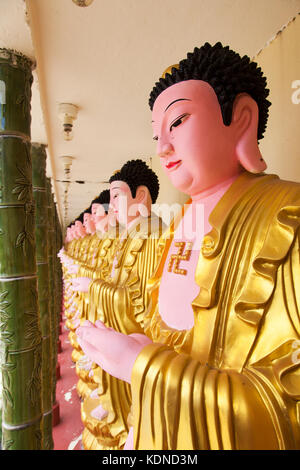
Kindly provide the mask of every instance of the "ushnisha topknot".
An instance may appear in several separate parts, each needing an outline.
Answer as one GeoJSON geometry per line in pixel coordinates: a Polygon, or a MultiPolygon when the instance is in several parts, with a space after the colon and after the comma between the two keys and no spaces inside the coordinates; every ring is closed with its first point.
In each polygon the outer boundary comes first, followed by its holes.
{"type": "Polygon", "coordinates": [[[127,183],[131,191],[132,197],[135,198],[136,196],[136,191],[139,186],[146,186],[149,190],[153,205],[156,201],[158,196],[159,190],[159,182],[157,176],[152,169],[148,167],[146,163],[140,159],[131,160],[124,164],[123,167],[110,178],[109,183],[111,183],[114,181],[122,181],[127,183]]]}
{"type": "Polygon", "coordinates": [[[227,46],[223,47],[221,43],[219,42],[212,46],[208,43],[199,48],[196,47],[193,52],[187,54],[187,58],[180,61],[178,65],[173,67],[170,72],[165,73],[155,85],[150,94],[149,103],[151,110],[157,97],[167,88],[182,81],[191,80],[201,80],[210,84],[215,92],[221,109],[224,125],[230,125],[232,116],[233,103],[237,95],[241,93],[247,93],[255,100],[258,106],[259,114],[259,119],[257,136],[258,140],[262,138],[265,131],[269,113],[268,109],[271,103],[266,99],[270,92],[266,87],[266,79],[263,75],[261,68],[246,55],[242,57],[227,46]]]}

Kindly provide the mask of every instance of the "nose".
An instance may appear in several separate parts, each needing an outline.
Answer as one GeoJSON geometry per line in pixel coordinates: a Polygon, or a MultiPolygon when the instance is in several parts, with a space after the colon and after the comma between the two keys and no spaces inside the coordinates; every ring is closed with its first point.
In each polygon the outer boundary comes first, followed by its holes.
{"type": "Polygon", "coordinates": [[[159,142],[157,150],[158,156],[163,158],[168,156],[172,154],[174,152],[174,148],[172,144],[170,143],[164,143],[160,144],[159,142]]]}

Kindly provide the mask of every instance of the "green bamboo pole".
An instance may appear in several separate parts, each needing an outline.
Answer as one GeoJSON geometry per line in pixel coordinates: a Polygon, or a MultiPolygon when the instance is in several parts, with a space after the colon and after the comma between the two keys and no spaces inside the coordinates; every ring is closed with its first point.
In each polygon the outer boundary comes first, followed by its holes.
{"type": "MultiPolygon", "coordinates": [[[[52,208],[53,224],[53,234],[52,232],[53,240],[53,258],[54,280],[54,290],[55,294],[54,299],[55,324],[56,338],[56,354],[59,352],[60,343],[59,339],[60,329],[61,297],[61,289],[60,284],[61,284],[58,267],[59,267],[59,260],[57,256],[58,250],[58,229],[57,222],[58,224],[56,205],[54,201],[54,195],[55,194],[51,193],[52,208]]],[[[59,370],[58,356],[56,355],[56,371],[59,370]]],[[[56,376],[57,379],[57,373],[56,376]]]]}
{"type": "Polygon", "coordinates": [[[61,312],[62,308],[62,273],[61,264],[59,259],[57,255],[62,246],[62,233],[58,215],[57,208],[56,204],[54,204],[55,229],[55,268],[56,288],[57,292],[56,303],[56,313],[58,329],[58,336],[60,333],[61,312]]]}
{"type": "Polygon", "coordinates": [[[46,176],[46,152],[44,144],[32,143],[32,162],[33,194],[36,205],[36,223],[35,227],[36,241],[36,249],[39,303],[40,319],[42,335],[42,400],[43,422],[42,428],[43,432],[43,449],[48,450],[53,449],[52,426],[52,380],[51,343],[50,316],[50,306],[49,302],[50,292],[49,274],[48,251],[48,214],[47,199],[46,176]]]}
{"type": "Polygon", "coordinates": [[[39,318],[36,265],[36,259],[34,205],[32,189],[32,177],[30,131],[31,116],[30,110],[32,75],[32,62],[20,53],[5,49],[0,49],[0,80],[1,88],[0,111],[0,316],[1,350],[0,361],[2,377],[3,395],[2,424],[2,449],[33,450],[42,448],[41,421],[42,417],[41,402],[41,332],[39,318]]]}
{"type": "MultiPolygon", "coordinates": [[[[1,451],[2,434],[2,375],[0,372],[0,449],[1,451]]],[[[1,339],[0,341],[0,352],[1,350],[1,339]]]]}
{"type": "Polygon", "coordinates": [[[58,404],[56,400],[56,384],[57,380],[56,377],[57,353],[58,331],[56,309],[56,299],[57,295],[55,283],[55,261],[56,255],[55,248],[55,224],[54,209],[53,196],[51,190],[51,182],[50,178],[47,178],[47,197],[48,219],[48,253],[49,269],[50,291],[50,317],[51,321],[50,330],[51,340],[52,358],[52,404],[55,409],[54,414],[54,424],[58,424],[58,411],[57,413],[58,404]]]}

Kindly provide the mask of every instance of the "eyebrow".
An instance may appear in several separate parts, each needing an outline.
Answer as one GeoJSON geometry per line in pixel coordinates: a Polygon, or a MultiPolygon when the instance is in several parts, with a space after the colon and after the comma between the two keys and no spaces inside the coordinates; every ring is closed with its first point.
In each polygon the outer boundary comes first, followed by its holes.
{"type": "Polygon", "coordinates": [[[164,112],[166,112],[168,108],[176,102],[185,100],[190,101],[192,100],[190,99],[180,98],[182,99],[177,99],[171,102],[166,108],[164,112]]]}
{"type": "MultiPolygon", "coordinates": [[[[166,112],[168,108],[176,102],[181,101],[187,100],[188,101],[192,101],[191,99],[181,98],[182,99],[177,99],[171,102],[166,108],[164,112],[166,112]]],[[[151,123],[153,123],[156,121],[152,120],[151,123]]]]}

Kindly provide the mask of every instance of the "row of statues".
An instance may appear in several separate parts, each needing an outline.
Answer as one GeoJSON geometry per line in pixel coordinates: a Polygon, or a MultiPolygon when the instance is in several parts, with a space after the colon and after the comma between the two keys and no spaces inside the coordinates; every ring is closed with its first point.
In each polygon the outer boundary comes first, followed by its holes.
{"type": "Polygon", "coordinates": [[[128,383],[111,376],[84,355],[78,343],[75,331],[84,318],[92,324],[100,321],[107,327],[128,335],[143,335],[143,320],[148,300],[146,284],[156,266],[158,241],[165,228],[161,219],[151,212],[151,205],[156,201],[159,190],[158,176],[141,160],[131,160],[110,178],[110,191],[104,191],[100,194],[98,203],[92,202],[91,213],[87,210],[83,215],[83,223],[77,219],[67,232],[67,250],[60,254],[66,270],[65,281],[69,299],[68,320],[66,324],[70,331],[70,340],[74,348],[72,356],[79,379],[77,386],[78,393],[82,400],[81,415],[85,427],[82,440],[85,449],[122,449],[128,436],[131,401],[131,391],[128,383]]]}
{"type": "Polygon", "coordinates": [[[90,213],[68,230],[64,249],[60,253],[64,271],[65,305],[76,368],[79,378],[77,389],[82,398],[83,444],[88,449],[297,449],[300,445],[300,249],[300,185],[265,173],[266,164],[259,150],[259,142],[266,129],[269,105],[266,80],[257,64],[218,43],[213,46],[206,43],[164,73],[151,92],[149,102],[152,113],[153,136],[162,168],[175,188],[189,196],[188,201],[167,227],[151,210],[159,191],[157,176],[140,160],[129,161],[110,178],[109,198],[99,206],[92,207],[90,213]]]}

